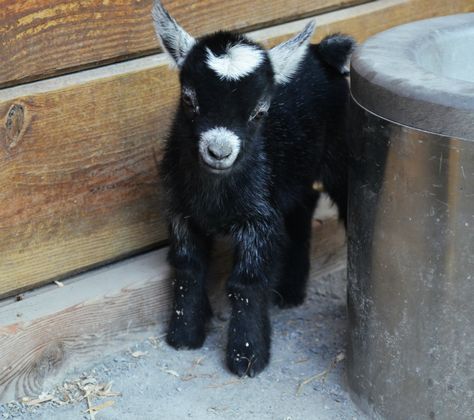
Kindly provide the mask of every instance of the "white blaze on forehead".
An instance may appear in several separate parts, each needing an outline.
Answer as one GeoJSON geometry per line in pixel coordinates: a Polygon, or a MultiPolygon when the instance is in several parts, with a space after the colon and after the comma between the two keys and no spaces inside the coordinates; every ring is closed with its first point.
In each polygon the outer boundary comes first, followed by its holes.
{"type": "Polygon", "coordinates": [[[236,159],[239,153],[241,145],[241,140],[234,132],[224,127],[216,127],[203,132],[200,136],[199,149],[202,159],[208,164],[219,169],[225,169],[230,167],[236,159]],[[226,156],[225,158],[217,162],[208,154],[209,148],[217,152],[222,151],[222,155],[226,156]]]}
{"type": "Polygon", "coordinates": [[[263,51],[256,47],[251,45],[237,44],[228,48],[225,54],[217,56],[207,47],[207,58],[206,62],[209,67],[216,72],[220,78],[234,81],[246,76],[254,71],[264,60],[265,55],[263,51]]]}

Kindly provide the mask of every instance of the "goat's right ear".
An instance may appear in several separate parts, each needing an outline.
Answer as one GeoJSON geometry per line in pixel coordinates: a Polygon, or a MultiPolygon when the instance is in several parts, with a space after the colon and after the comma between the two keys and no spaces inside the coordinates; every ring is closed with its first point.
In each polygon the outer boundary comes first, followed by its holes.
{"type": "Polygon", "coordinates": [[[277,84],[285,84],[289,82],[291,78],[298,69],[306,54],[309,42],[314,32],[316,26],[315,21],[311,20],[300,33],[287,41],[280,44],[268,51],[269,55],[275,74],[275,80],[277,84]]]}
{"type": "Polygon", "coordinates": [[[183,29],[169,14],[162,4],[160,0],[155,0],[153,5],[152,14],[156,33],[165,51],[172,57],[178,68],[180,69],[187,55],[197,41],[183,29]]]}

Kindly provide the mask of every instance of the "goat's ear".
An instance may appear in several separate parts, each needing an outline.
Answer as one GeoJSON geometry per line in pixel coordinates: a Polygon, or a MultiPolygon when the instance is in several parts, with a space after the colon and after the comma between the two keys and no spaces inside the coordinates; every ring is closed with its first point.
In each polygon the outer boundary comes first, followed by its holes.
{"type": "Polygon", "coordinates": [[[322,60],[337,70],[342,74],[345,75],[349,74],[349,63],[351,55],[356,46],[355,40],[350,36],[338,33],[326,37],[317,45],[317,50],[322,60]]]}
{"type": "Polygon", "coordinates": [[[165,51],[172,57],[179,69],[182,65],[187,55],[196,42],[194,38],[185,31],[169,14],[162,4],[160,0],[155,0],[153,5],[152,14],[156,33],[165,51]]]}
{"type": "Polygon", "coordinates": [[[293,75],[299,67],[306,54],[309,42],[316,26],[315,21],[314,20],[309,22],[301,32],[289,40],[269,50],[269,55],[275,75],[275,80],[277,84],[284,84],[288,83],[293,75]]]}

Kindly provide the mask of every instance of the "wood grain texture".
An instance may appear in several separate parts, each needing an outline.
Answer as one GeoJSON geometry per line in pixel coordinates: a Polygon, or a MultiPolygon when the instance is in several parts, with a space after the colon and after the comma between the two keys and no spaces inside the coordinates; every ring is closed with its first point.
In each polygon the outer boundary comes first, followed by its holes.
{"type": "MultiPolygon", "coordinates": [[[[0,305],[0,403],[27,396],[36,396],[63,380],[68,369],[78,369],[100,357],[127,349],[131,342],[162,333],[170,304],[170,286],[172,274],[166,262],[167,249],[162,249],[65,281],[64,287],[50,286],[25,294],[24,299],[18,302],[11,300],[0,305]]],[[[344,269],[346,259],[345,234],[341,225],[333,220],[321,225],[315,223],[313,231],[315,238],[313,242],[311,280],[316,281],[325,273],[344,269]]],[[[214,258],[214,273],[219,273],[217,285],[222,285],[227,274],[223,262],[229,260],[229,254],[221,250],[214,258]]],[[[214,304],[226,294],[218,293],[215,285],[213,290],[214,304]]],[[[225,298],[223,304],[227,306],[225,298]]]]}
{"type": "Polygon", "coordinates": [[[16,290],[140,250],[164,240],[167,236],[161,221],[158,177],[156,163],[160,158],[161,146],[158,140],[164,136],[171,118],[177,80],[164,64],[142,71],[131,71],[107,78],[108,72],[104,71],[104,77],[84,83],[73,80],[71,87],[54,90],[56,85],[61,86],[61,80],[50,80],[45,93],[24,95],[11,101],[2,101],[2,94],[7,95],[6,91],[0,92],[0,199],[0,295],[16,290]]]}
{"type": "MultiPolygon", "coordinates": [[[[150,14],[152,0],[31,0],[27,1],[9,0],[0,0],[0,63],[0,87],[38,79],[72,70],[147,54],[158,49],[150,14]]],[[[172,0],[164,2],[172,14],[191,34],[197,36],[224,28],[246,30],[312,15],[332,9],[336,9],[370,0],[295,0],[290,2],[283,0],[254,1],[250,0],[172,0]]]]}
{"type": "MultiPolygon", "coordinates": [[[[317,42],[330,33],[340,32],[350,34],[359,42],[363,42],[369,37],[395,26],[417,20],[446,15],[460,13],[474,12],[474,1],[470,0],[377,0],[369,3],[329,13],[316,17],[317,28],[312,42],[317,42]]],[[[250,33],[252,37],[270,47],[286,39],[289,33],[296,33],[311,19],[302,19],[298,21],[250,33]]]]}
{"type": "MultiPolygon", "coordinates": [[[[12,294],[89,267],[133,253],[165,240],[166,236],[159,209],[158,177],[155,163],[160,157],[161,144],[169,125],[177,95],[177,75],[168,69],[167,60],[163,55],[156,55],[24,85],[0,90],[0,236],[0,295],[12,294]]],[[[312,41],[317,41],[327,33],[342,30],[352,34],[360,41],[373,34],[397,24],[435,15],[474,10],[474,1],[455,0],[448,3],[440,0],[380,0],[375,2],[319,16],[319,28],[312,41]]],[[[250,36],[271,45],[286,38],[303,27],[304,20],[254,32],[250,36]]]]}

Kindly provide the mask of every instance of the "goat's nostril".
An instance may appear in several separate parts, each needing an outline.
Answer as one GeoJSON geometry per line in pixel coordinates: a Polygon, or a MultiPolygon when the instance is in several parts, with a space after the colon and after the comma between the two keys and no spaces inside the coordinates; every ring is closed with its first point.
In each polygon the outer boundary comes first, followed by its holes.
{"type": "Polygon", "coordinates": [[[215,159],[219,159],[219,156],[213,151],[211,147],[208,147],[208,153],[211,157],[215,159]]]}
{"type": "Polygon", "coordinates": [[[232,148],[216,147],[209,146],[207,152],[208,150],[208,153],[213,159],[218,160],[223,160],[229,157],[232,153],[232,148]]]}

